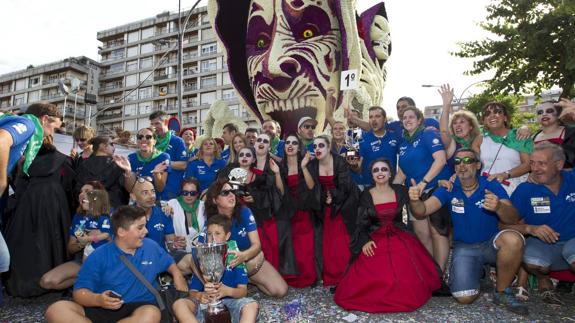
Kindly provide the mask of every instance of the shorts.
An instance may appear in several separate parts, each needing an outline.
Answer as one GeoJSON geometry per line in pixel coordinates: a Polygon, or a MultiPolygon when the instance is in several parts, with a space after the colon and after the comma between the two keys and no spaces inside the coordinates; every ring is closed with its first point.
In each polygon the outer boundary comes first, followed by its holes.
{"type": "Polygon", "coordinates": [[[99,307],[84,307],[85,314],[88,319],[95,323],[117,322],[118,321],[128,317],[138,308],[145,305],[152,305],[156,306],[155,304],[146,302],[137,302],[124,304],[120,308],[116,310],[112,310],[106,309],[99,307]]]}
{"type": "MultiPolygon", "coordinates": [[[[231,317],[232,323],[239,323],[240,321],[241,311],[245,305],[256,301],[249,297],[243,297],[238,299],[232,298],[227,298],[221,299],[222,303],[228,308],[231,317]]],[[[204,322],[204,311],[200,308],[199,308],[196,315],[196,319],[200,322],[204,322]]]]}
{"type": "Polygon", "coordinates": [[[525,264],[548,268],[552,271],[568,270],[575,261],[575,237],[567,241],[557,242],[553,244],[549,244],[535,237],[529,237],[527,240],[523,260],[525,264]]]}
{"type": "Polygon", "coordinates": [[[484,264],[495,265],[497,257],[497,248],[495,243],[498,237],[503,233],[507,231],[514,232],[523,237],[520,233],[514,230],[503,230],[494,235],[494,237],[483,242],[472,244],[454,241],[452,260],[450,268],[449,285],[453,297],[459,297],[474,296],[479,294],[480,286],[480,281],[483,271],[484,264]]]}
{"type": "MultiPolygon", "coordinates": [[[[429,220],[431,224],[441,236],[449,236],[449,230],[451,226],[451,215],[447,205],[443,205],[440,209],[433,213],[428,216],[429,220]]],[[[439,187],[434,187],[424,191],[421,196],[421,200],[424,201],[430,198],[434,191],[439,187]]],[[[409,217],[410,221],[417,220],[410,212],[409,217]]]]}

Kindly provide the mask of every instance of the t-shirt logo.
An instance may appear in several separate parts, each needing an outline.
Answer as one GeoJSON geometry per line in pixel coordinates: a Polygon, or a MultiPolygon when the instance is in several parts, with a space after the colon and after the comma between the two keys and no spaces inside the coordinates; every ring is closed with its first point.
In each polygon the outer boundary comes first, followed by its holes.
{"type": "Polygon", "coordinates": [[[151,261],[147,261],[145,260],[140,263],[143,265],[147,265],[145,266],[149,265],[151,265],[154,263],[151,261]]]}
{"type": "Polygon", "coordinates": [[[238,235],[242,237],[246,237],[247,233],[245,228],[242,228],[238,233],[238,235]]]}
{"type": "Polygon", "coordinates": [[[482,199],[478,201],[475,204],[475,205],[478,209],[482,209],[483,208],[484,200],[485,199],[482,199]]]}
{"type": "Polygon", "coordinates": [[[432,141],[432,146],[434,147],[440,145],[440,142],[438,138],[434,138],[432,141]]]}
{"type": "Polygon", "coordinates": [[[573,193],[571,193],[566,196],[565,200],[568,202],[575,202],[575,192],[573,193]]]}
{"type": "Polygon", "coordinates": [[[397,140],[393,139],[388,142],[388,143],[390,146],[395,147],[397,144],[397,140]]]}
{"type": "Polygon", "coordinates": [[[102,228],[108,229],[110,228],[110,224],[108,220],[109,219],[104,219],[103,223],[102,224],[102,228]]]}
{"type": "Polygon", "coordinates": [[[154,228],[158,231],[163,231],[164,229],[164,224],[160,223],[158,223],[154,225],[154,228]]]}
{"type": "Polygon", "coordinates": [[[22,134],[27,131],[27,126],[25,124],[21,123],[17,123],[12,125],[12,128],[21,135],[22,134]]]}
{"type": "Polygon", "coordinates": [[[418,145],[420,141],[420,139],[417,140],[413,142],[413,146],[415,149],[418,145]]]}

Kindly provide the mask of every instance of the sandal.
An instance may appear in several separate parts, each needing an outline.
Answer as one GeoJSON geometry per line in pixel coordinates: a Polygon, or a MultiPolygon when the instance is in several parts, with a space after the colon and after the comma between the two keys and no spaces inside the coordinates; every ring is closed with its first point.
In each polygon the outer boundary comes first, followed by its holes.
{"type": "Polygon", "coordinates": [[[523,287],[519,286],[518,288],[517,286],[517,291],[515,295],[515,297],[521,301],[525,302],[529,300],[529,295],[530,297],[528,290],[523,287]]]}

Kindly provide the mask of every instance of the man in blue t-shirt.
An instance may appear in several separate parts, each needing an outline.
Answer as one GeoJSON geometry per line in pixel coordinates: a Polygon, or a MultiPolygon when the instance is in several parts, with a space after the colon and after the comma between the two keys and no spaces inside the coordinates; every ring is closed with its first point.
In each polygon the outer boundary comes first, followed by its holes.
{"type": "Polygon", "coordinates": [[[176,289],[187,292],[188,288],[185,280],[172,259],[166,252],[155,243],[145,237],[147,233],[145,211],[137,207],[121,206],[113,214],[112,221],[114,236],[114,241],[99,248],[89,257],[83,265],[74,284],[73,301],[59,301],[51,305],[46,312],[46,318],[48,322],[82,322],[89,320],[96,322],[115,322],[127,318],[135,322],[160,321],[161,314],[154,296],[122,261],[121,256],[125,257],[144,277],[150,284],[157,288],[156,276],[166,271],[172,275],[176,289]]]}
{"type": "Polygon", "coordinates": [[[229,159],[230,155],[230,149],[233,149],[233,140],[234,136],[239,133],[239,130],[235,124],[231,123],[228,123],[223,126],[222,133],[222,138],[227,146],[227,148],[222,151],[221,155],[221,159],[225,161],[227,163],[229,159]]]}
{"type": "Polygon", "coordinates": [[[262,131],[267,134],[270,138],[270,157],[274,159],[278,164],[284,158],[285,152],[285,142],[280,139],[281,130],[280,126],[278,122],[274,120],[266,120],[262,125],[262,131]]]}
{"type": "Polygon", "coordinates": [[[466,304],[472,303],[479,295],[480,281],[484,264],[493,264],[497,266],[497,275],[496,290],[493,295],[493,302],[517,314],[528,315],[528,308],[516,299],[514,293],[509,288],[521,263],[524,243],[523,235],[514,230],[498,230],[498,221],[507,224],[515,224],[518,220],[517,210],[513,207],[503,187],[496,181],[488,181],[478,173],[481,168],[479,156],[471,149],[461,149],[456,152],[454,160],[457,177],[450,191],[443,187],[438,188],[428,200],[421,202],[421,187],[417,186],[414,179],[409,190],[411,211],[415,217],[422,218],[436,211],[445,204],[449,207],[453,224],[453,253],[449,284],[453,296],[459,303],[466,304]]]}
{"type": "Polygon", "coordinates": [[[181,187],[181,183],[187,166],[188,154],[186,146],[182,138],[178,137],[174,132],[169,130],[168,125],[168,116],[162,111],[156,111],[149,116],[151,126],[155,129],[156,141],[156,149],[169,155],[170,159],[168,171],[168,176],[164,190],[159,194],[161,200],[165,201],[178,197],[181,187]]]}
{"type": "Polygon", "coordinates": [[[570,270],[575,272],[575,172],[562,170],[565,162],[565,156],[562,147],[548,142],[543,142],[536,145],[530,157],[531,177],[534,183],[525,182],[519,185],[514,192],[511,199],[522,219],[521,224],[510,226],[528,236],[523,261],[527,270],[538,277],[539,290],[545,302],[561,306],[564,302],[558,298],[553,289],[553,285],[549,277],[550,271],[570,270]]]}

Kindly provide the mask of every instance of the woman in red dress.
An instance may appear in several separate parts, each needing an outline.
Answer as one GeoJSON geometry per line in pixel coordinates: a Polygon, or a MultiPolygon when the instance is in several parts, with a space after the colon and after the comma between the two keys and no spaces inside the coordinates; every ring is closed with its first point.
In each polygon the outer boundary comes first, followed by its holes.
{"type": "Polygon", "coordinates": [[[408,312],[413,311],[425,304],[431,296],[433,291],[441,287],[439,272],[431,256],[415,236],[403,231],[402,210],[409,200],[407,189],[401,185],[391,184],[393,176],[389,161],[380,158],[372,163],[371,172],[375,185],[362,193],[359,204],[358,225],[352,240],[352,250],[356,258],[338,287],[333,300],[345,310],[356,310],[373,313],[392,312],[408,312]]]}
{"type": "MultiPolygon", "coordinates": [[[[350,237],[355,231],[357,212],[357,205],[359,197],[359,189],[351,178],[347,162],[340,156],[331,152],[330,141],[327,136],[321,135],[314,139],[313,143],[315,158],[309,162],[311,158],[309,151],[301,162],[302,169],[307,166],[310,175],[314,182],[313,192],[315,204],[314,209],[320,211],[314,211],[315,228],[315,256],[321,272],[324,286],[338,286],[349,263],[351,254],[349,246],[350,237]]],[[[307,182],[308,175],[304,171],[304,176],[307,182]]]]}

